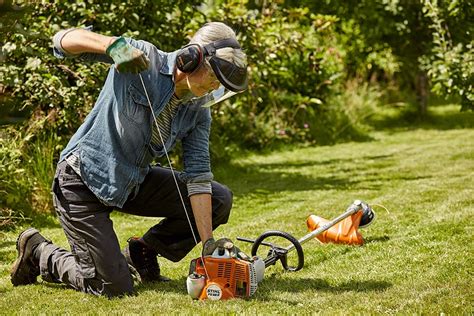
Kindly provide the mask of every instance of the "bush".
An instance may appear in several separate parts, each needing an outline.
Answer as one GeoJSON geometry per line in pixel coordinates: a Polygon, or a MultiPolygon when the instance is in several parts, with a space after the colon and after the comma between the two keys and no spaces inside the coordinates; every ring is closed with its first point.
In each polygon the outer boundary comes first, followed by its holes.
{"type": "Polygon", "coordinates": [[[0,130],[0,164],[2,167],[0,173],[0,182],[1,186],[0,193],[0,214],[2,226],[8,225],[25,214],[31,213],[32,207],[31,203],[30,184],[29,177],[25,176],[25,167],[22,150],[24,143],[16,132],[10,129],[0,130]]]}
{"type": "Polygon", "coordinates": [[[0,208],[1,212],[0,219],[4,219],[6,224],[11,222],[15,219],[17,220],[36,213],[49,213],[53,211],[53,207],[50,194],[50,190],[54,173],[55,163],[58,159],[61,147],[57,143],[61,143],[61,139],[53,134],[46,136],[35,138],[32,133],[22,137],[22,134],[10,128],[1,130],[0,145],[0,163],[4,167],[0,173],[0,181],[2,189],[0,192],[0,208]]]}
{"type": "Polygon", "coordinates": [[[219,105],[214,108],[214,123],[213,144],[219,144],[219,148],[233,148],[224,144],[232,143],[245,148],[260,149],[279,144],[292,142],[331,143],[335,141],[332,127],[348,121],[344,111],[339,103],[330,103],[330,95],[339,92],[345,73],[343,59],[345,52],[339,45],[333,27],[339,21],[335,16],[315,14],[304,8],[283,8],[276,2],[255,9],[253,1],[226,1],[220,3],[219,8],[205,12],[211,18],[225,17],[224,21],[238,31],[240,39],[249,57],[249,65],[250,83],[248,92],[235,98],[232,104],[219,105]]]}
{"type": "Polygon", "coordinates": [[[462,110],[474,110],[474,41],[471,34],[474,30],[474,6],[471,1],[456,1],[448,3],[444,3],[433,0],[423,0],[423,14],[431,21],[430,26],[432,31],[433,43],[431,53],[419,59],[433,82],[432,91],[439,95],[447,97],[459,96],[461,100],[462,110]]]}

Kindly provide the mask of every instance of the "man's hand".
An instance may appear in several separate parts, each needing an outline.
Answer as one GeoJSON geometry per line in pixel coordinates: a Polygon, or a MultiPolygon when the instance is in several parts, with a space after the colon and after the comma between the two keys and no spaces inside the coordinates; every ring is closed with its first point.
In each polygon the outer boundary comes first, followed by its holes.
{"type": "Polygon", "coordinates": [[[230,239],[226,238],[222,238],[216,241],[212,237],[204,243],[203,248],[202,255],[207,256],[212,255],[217,248],[219,255],[224,255],[226,249],[227,251],[228,249],[230,257],[247,260],[251,259],[248,256],[237,247],[236,247],[230,239]]]}
{"type": "Polygon", "coordinates": [[[149,60],[144,52],[130,45],[126,41],[123,37],[119,37],[107,48],[106,53],[108,55],[114,60],[115,66],[119,72],[128,73],[138,73],[147,69],[149,65],[149,60]]]}
{"type": "Polygon", "coordinates": [[[226,238],[222,238],[216,241],[215,242],[214,238],[210,238],[204,243],[203,248],[202,255],[204,256],[208,256],[213,254],[216,249],[218,249],[219,255],[223,255],[226,249],[230,251],[234,246],[232,241],[231,240],[226,238]]]}

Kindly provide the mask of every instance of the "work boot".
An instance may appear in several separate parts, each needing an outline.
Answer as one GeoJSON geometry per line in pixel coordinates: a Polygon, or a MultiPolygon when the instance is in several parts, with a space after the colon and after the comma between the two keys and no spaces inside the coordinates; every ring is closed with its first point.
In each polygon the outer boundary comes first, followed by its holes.
{"type": "Polygon", "coordinates": [[[360,221],[359,227],[362,228],[369,226],[375,219],[376,215],[375,213],[370,206],[366,205],[367,206],[363,208],[363,214],[360,221]]]}
{"type": "Polygon", "coordinates": [[[40,255],[45,245],[52,242],[42,236],[37,229],[29,228],[21,233],[20,234],[16,243],[16,247],[18,252],[18,256],[11,269],[11,281],[14,286],[32,284],[36,282],[36,278],[40,275],[39,262],[40,255]]]}
{"type": "Polygon", "coordinates": [[[132,237],[127,240],[128,244],[122,252],[126,259],[128,264],[135,268],[139,274],[142,282],[152,282],[161,281],[159,282],[169,281],[170,279],[161,275],[160,273],[160,269],[157,258],[157,253],[153,250],[149,248],[146,244],[137,237],[132,237]]]}

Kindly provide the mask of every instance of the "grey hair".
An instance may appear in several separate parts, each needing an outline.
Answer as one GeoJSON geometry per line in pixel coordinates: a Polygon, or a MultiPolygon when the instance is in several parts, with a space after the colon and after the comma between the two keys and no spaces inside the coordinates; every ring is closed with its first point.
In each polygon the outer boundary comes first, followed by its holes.
{"type": "MultiPolygon", "coordinates": [[[[196,43],[202,46],[218,40],[230,38],[237,40],[235,33],[230,27],[223,23],[219,22],[208,22],[198,30],[190,40],[190,44],[194,44],[196,43]]],[[[247,66],[247,58],[245,53],[240,49],[235,49],[230,47],[227,47],[216,50],[216,56],[232,63],[239,67],[243,68],[247,66]]],[[[210,64],[206,59],[206,67],[210,70],[210,64]]]]}

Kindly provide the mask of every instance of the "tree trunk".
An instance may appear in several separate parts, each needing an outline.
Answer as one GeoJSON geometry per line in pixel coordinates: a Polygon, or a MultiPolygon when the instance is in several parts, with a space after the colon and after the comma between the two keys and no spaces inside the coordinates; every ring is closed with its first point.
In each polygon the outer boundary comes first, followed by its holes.
{"type": "Polygon", "coordinates": [[[417,99],[418,104],[419,108],[419,113],[421,117],[427,116],[426,115],[427,111],[428,97],[429,92],[428,90],[429,88],[428,77],[426,72],[420,70],[417,74],[415,79],[416,83],[415,83],[417,99]]]}

